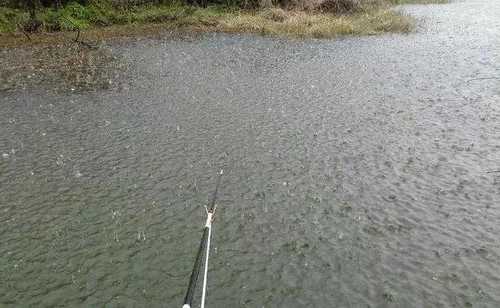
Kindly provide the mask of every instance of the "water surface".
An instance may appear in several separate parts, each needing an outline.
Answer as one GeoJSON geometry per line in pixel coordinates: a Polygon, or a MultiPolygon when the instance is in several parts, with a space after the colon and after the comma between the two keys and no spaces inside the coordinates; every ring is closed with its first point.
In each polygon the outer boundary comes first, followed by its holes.
{"type": "Polygon", "coordinates": [[[152,39],[115,43],[111,47],[130,66],[130,76],[117,89],[62,93],[40,88],[1,94],[0,106],[0,305],[8,307],[180,307],[205,218],[204,207],[214,187],[216,173],[221,166],[225,171],[214,229],[207,307],[500,307],[500,1],[476,0],[443,5],[408,6],[403,9],[420,19],[418,31],[413,34],[327,40],[294,40],[246,35],[207,34],[180,39],[152,39]]]}

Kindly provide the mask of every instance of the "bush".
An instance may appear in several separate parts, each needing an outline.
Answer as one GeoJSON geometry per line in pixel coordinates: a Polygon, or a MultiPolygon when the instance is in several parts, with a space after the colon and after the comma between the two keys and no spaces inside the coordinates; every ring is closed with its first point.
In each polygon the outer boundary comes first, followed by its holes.
{"type": "Polygon", "coordinates": [[[68,5],[60,10],[51,9],[47,9],[42,15],[42,20],[44,27],[47,31],[74,30],[79,29],[85,29],[89,27],[93,15],[90,9],[75,2],[68,5]]]}
{"type": "Polygon", "coordinates": [[[28,18],[28,14],[16,9],[7,8],[5,7],[0,7],[0,32],[14,32],[19,25],[24,23],[28,18]]]}

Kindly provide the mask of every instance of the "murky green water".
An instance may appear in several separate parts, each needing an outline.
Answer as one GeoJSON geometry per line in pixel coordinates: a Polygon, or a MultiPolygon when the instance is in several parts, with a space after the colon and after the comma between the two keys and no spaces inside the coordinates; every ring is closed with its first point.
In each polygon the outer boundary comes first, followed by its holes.
{"type": "Polygon", "coordinates": [[[213,188],[218,167],[226,168],[214,230],[207,307],[500,307],[500,297],[500,117],[500,51],[500,4],[484,0],[437,6],[409,6],[405,10],[423,18],[417,34],[374,37],[300,41],[242,35],[204,35],[187,39],[141,40],[111,46],[128,63],[132,75],[114,90],[56,94],[43,88],[0,94],[0,307],[180,307],[205,218],[204,207],[213,188]]]}

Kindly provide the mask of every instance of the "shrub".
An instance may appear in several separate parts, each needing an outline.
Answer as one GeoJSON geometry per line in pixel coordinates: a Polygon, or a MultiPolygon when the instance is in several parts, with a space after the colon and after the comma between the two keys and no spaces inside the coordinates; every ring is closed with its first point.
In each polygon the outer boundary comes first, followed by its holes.
{"type": "Polygon", "coordinates": [[[23,23],[26,18],[27,20],[27,14],[24,14],[20,11],[19,10],[2,7],[0,7],[0,32],[12,32],[16,30],[18,24],[19,24],[23,23]]]}

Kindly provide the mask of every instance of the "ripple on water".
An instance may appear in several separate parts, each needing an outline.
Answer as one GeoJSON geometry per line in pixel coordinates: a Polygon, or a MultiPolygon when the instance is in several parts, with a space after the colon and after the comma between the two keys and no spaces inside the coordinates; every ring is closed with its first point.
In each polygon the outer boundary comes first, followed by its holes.
{"type": "Polygon", "coordinates": [[[496,307],[500,305],[499,182],[500,143],[498,79],[480,79],[499,75],[499,3],[485,0],[426,6],[408,6],[403,9],[424,19],[417,34],[302,41],[242,35],[205,34],[191,39],[139,40],[110,46],[126,60],[131,75],[124,89],[89,93],[9,92],[0,98],[0,231],[3,235],[0,250],[0,304],[6,306],[174,306],[181,303],[205,216],[203,207],[213,189],[215,173],[222,164],[226,169],[214,230],[208,301],[208,306],[277,307],[359,307],[496,307]]]}

